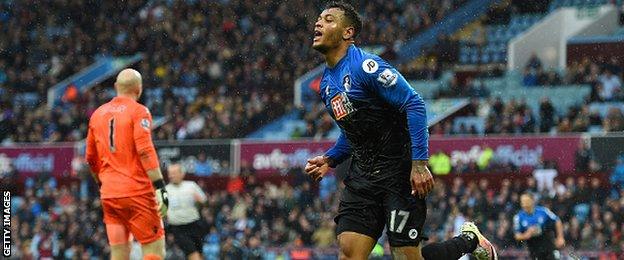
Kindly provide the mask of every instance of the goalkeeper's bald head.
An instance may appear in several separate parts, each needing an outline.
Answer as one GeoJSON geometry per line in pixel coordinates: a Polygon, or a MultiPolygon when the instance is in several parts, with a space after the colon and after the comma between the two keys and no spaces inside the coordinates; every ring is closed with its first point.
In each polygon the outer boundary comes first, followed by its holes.
{"type": "Polygon", "coordinates": [[[121,71],[118,75],[115,82],[114,86],[118,96],[125,96],[130,97],[136,100],[139,98],[142,92],[142,79],[141,74],[137,71],[133,69],[128,68],[121,71]]]}

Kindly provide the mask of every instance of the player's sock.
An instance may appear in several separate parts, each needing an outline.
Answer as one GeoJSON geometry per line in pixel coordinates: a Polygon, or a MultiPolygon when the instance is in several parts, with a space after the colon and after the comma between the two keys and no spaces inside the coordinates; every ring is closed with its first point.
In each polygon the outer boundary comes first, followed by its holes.
{"type": "Polygon", "coordinates": [[[461,257],[465,254],[473,251],[477,248],[478,241],[477,237],[473,233],[472,235],[464,233],[449,240],[441,242],[433,243],[428,244],[422,248],[422,254],[425,260],[438,260],[457,259],[461,257]]]}
{"type": "Polygon", "coordinates": [[[160,255],[154,254],[145,254],[143,258],[143,260],[162,260],[162,257],[158,256],[160,255]]]}

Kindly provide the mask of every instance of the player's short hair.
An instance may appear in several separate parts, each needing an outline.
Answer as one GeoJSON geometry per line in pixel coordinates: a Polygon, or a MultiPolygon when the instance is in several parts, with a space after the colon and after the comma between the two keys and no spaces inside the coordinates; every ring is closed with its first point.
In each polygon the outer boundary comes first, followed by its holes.
{"type": "Polygon", "coordinates": [[[347,25],[354,28],[354,33],[353,38],[357,37],[362,29],[363,23],[361,17],[352,5],[341,1],[333,1],[328,3],[325,7],[325,9],[336,8],[341,9],[344,13],[345,21],[347,25]]]}
{"type": "Polygon", "coordinates": [[[529,191],[526,191],[522,193],[521,196],[526,196],[533,200],[534,201],[536,201],[535,193],[534,195],[533,193],[529,191]]]}

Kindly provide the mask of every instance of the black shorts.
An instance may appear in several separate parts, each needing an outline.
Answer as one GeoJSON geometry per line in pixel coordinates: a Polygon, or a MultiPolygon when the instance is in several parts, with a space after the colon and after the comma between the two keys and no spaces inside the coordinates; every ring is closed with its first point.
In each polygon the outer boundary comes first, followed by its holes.
{"type": "Polygon", "coordinates": [[[203,239],[207,233],[207,229],[205,224],[200,220],[196,221],[188,224],[182,225],[169,225],[168,230],[170,232],[174,235],[175,242],[187,256],[194,252],[202,253],[203,239]]]}
{"type": "Polygon", "coordinates": [[[344,181],[346,187],[341,197],[338,214],[335,218],[337,234],[348,231],[366,235],[376,240],[380,238],[385,225],[387,229],[387,234],[390,246],[394,247],[413,246],[418,246],[421,240],[427,240],[422,231],[426,217],[426,200],[412,196],[409,178],[409,172],[392,176],[384,181],[371,182],[368,178],[350,172],[344,181]]]}

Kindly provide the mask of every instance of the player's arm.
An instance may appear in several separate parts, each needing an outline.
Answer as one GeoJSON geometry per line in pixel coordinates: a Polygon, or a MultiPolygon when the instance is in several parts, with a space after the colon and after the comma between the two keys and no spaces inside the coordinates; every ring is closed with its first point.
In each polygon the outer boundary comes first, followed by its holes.
{"type": "Polygon", "coordinates": [[[515,233],[514,238],[519,241],[525,241],[530,239],[533,235],[533,233],[531,229],[529,229],[524,232],[520,233],[515,233]]]}
{"type": "Polygon", "coordinates": [[[556,241],[556,246],[560,248],[564,246],[565,245],[565,241],[563,229],[563,225],[561,220],[557,220],[555,224],[556,234],[556,238],[555,243],[556,241]]]}
{"type": "Polygon", "coordinates": [[[513,219],[514,237],[515,240],[520,241],[525,241],[529,239],[533,236],[533,229],[531,228],[523,231],[521,226],[520,223],[520,217],[519,215],[515,215],[513,219]]]}
{"type": "Polygon", "coordinates": [[[546,208],[544,208],[544,210],[546,214],[548,219],[555,224],[555,235],[556,233],[555,241],[555,245],[559,248],[563,247],[565,244],[564,234],[563,230],[563,226],[562,222],[556,214],[555,214],[550,210],[546,208]]]}
{"type": "Polygon", "coordinates": [[[193,197],[197,205],[201,207],[202,205],[206,205],[208,201],[207,202],[207,197],[203,190],[201,188],[197,183],[193,182],[192,184],[193,190],[193,197]]]}
{"type": "Polygon", "coordinates": [[[159,163],[155,148],[152,141],[151,134],[152,117],[147,108],[142,107],[135,111],[133,122],[133,136],[136,150],[140,160],[142,167],[146,172],[154,187],[159,206],[159,211],[162,217],[166,215],[168,204],[168,198],[164,180],[159,164],[159,163]]]}
{"type": "Polygon", "coordinates": [[[351,147],[343,131],[342,131],[336,142],[334,146],[325,153],[325,157],[327,157],[329,166],[332,168],[334,168],[348,158],[351,154],[351,147]]]}
{"type": "Polygon", "coordinates": [[[371,59],[366,59],[359,70],[358,80],[363,81],[370,91],[376,94],[386,102],[399,110],[399,112],[406,112],[411,141],[412,161],[427,161],[429,156],[428,149],[429,133],[428,133],[425,103],[421,96],[417,94],[404,77],[394,68],[382,59],[376,57],[371,59]]]}
{"type": "Polygon", "coordinates": [[[376,57],[364,60],[361,64],[356,64],[361,68],[356,68],[356,79],[364,83],[369,90],[394,107],[400,112],[405,112],[407,116],[408,127],[411,141],[412,177],[413,194],[421,196],[425,196],[433,187],[434,182],[430,172],[427,166],[428,164],[429,151],[428,147],[429,139],[425,103],[421,96],[417,94],[404,77],[394,68],[380,58],[376,57]]]}
{"type": "Polygon", "coordinates": [[[351,147],[343,131],[342,131],[336,142],[333,147],[328,150],[325,155],[317,156],[311,159],[309,159],[304,169],[307,174],[311,176],[314,180],[319,181],[321,180],[323,176],[329,172],[331,168],[335,168],[339,164],[348,158],[351,154],[351,147]]]}
{"type": "Polygon", "coordinates": [[[101,185],[98,175],[100,170],[100,160],[98,156],[97,149],[93,132],[89,124],[87,136],[85,156],[86,161],[90,168],[92,176],[97,184],[101,185]]]}

